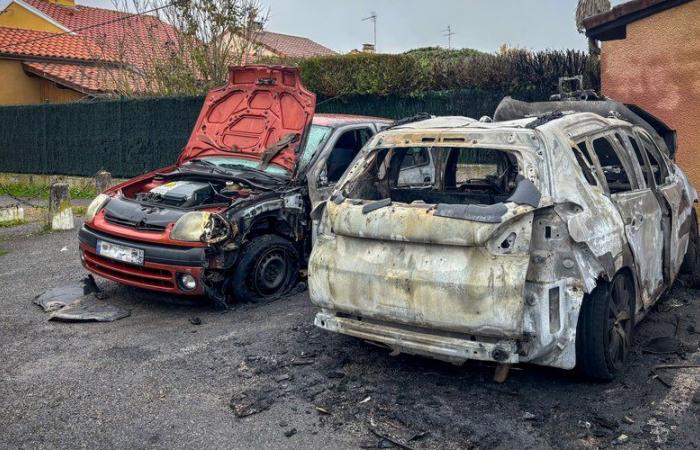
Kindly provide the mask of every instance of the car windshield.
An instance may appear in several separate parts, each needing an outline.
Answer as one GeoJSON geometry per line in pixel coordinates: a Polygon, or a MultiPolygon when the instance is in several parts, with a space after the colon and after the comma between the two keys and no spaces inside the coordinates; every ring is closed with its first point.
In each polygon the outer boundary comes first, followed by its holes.
{"type": "Polygon", "coordinates": [[[312,160],[318,149],[320,149],[327,140],[331,134],[333,128],[325,126],[312,125],[308,134],[305,146],[299,160],[299,171],[304,170],[311,160],[312,160]]]}
{"type": "MultiPolygon", "coordinates": [[[[213,156],[209,157],[205,156],[198,159],[215,165],[224,169],[257,169],[261,161],[232,157],[227,157],[213,156]]],[[[285,176],[289,175],[289,171],[280,167],[271,164],[263,171],[271,175],[280,175],[285,176]]]]}

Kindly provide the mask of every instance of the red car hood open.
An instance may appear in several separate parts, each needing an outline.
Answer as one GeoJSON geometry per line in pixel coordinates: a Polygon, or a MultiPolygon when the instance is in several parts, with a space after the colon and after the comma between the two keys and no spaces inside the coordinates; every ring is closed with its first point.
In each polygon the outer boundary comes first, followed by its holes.
{"type": "Polygon", "coordinates": [[[205,156],[236,156],[275,164],[291,171],[296,163],[297,149],[303,140],[305,130],[310,126],[315,109],[316,98],[314,94],[305,89],[300,80],[299,69],[290,67],[253,65],[241,67],[230,67],[228,84],[209,92],[188,142],[178,160],[178,165],[190,159],[205,156]],[[281,141],[293,141],[288,145],[274,146],[281,141]]]}

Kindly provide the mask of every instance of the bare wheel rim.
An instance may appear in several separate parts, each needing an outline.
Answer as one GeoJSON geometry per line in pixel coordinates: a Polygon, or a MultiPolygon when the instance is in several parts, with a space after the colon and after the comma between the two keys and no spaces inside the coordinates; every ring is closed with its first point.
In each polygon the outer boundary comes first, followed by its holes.
{"type": "Polygon", "coordinates": [[[266,250],[258,259],[255,265],[252,280],[252,287],[255,292],[262,297],[272,296],[280,293],[288,284],[292,267],[291,257],[285,249],[277,247],[273,247],[266,250]]]}
{"type": "Polygon", "coordinates": [[[630,305],[630,298],[632,294],[628,279],[623,276],[617,276],[614,281],[610,289],[608,305],[608,326],[606,332],[606,341],[607,359],[610,365],[616,370],[622,369],[629,348],[632,322],[632,317],[630,305]]]}

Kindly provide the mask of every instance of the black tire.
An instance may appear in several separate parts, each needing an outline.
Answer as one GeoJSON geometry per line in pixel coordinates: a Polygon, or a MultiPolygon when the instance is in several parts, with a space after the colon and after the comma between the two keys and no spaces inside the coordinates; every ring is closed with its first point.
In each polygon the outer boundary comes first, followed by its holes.
{"type": "Polygon", "coordinates": [[[234,268],[231,287],[235,300],[247,302],[253,302],[278,297],[285,294],[295,285],[299,275],[299,259],[297,251],[290,241],[275,235],[263,235],[253,239],[243,248],[241,257],[234,268]]]}
{"type": "Polygon", "coordinates": [[[690,276],[692,287],[699,288],[700,286],[700,238],[698,228],[697,216],[694,207],[691,211],[691,224],[689,232],[689,241],[688,246],[681,268],[681,272],[690,276]]]}
{"type": "Polygon", "coordinates": [[[623,370],[626,357],[630,346],[634,321],[634,292],[632,278],[623,274],[618,274],[611,283],[601,284],[592,293],[585,296],[578,320],[576,344],[577,358],[577,368],[583,376],[590,379],[607,381],[612,379],[623,370]]]}

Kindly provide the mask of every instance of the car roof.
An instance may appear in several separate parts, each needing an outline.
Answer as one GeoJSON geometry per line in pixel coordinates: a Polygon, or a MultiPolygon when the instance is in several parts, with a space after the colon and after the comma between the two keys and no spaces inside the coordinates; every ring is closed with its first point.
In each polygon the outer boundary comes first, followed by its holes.
{"type": "Polygon", "coordinates": [[[335,127],[348,124],[361,123],[365,123],[369,122],[374,123],[384,123],[389,124],[393,122],[391,119],[369,116],[358,115],[340,114],[318,113],[314,115],[312,123],[317,125],[335,127]]]}

